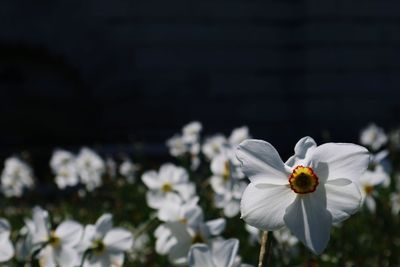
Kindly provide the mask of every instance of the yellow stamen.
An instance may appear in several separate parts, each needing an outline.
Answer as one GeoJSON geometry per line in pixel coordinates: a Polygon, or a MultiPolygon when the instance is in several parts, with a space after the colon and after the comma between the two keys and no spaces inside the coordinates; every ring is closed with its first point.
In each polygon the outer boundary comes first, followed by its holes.
{"type": "Polygon", "coordinates": [[[289,183],[292,190],[296,193],[300,194],[304,194],[311,193],[315,191],[319,183],[318,177],[316,175],[312,169],[313,168],[301,166],[297,166],[293,171],[289,178],[289,183]]]}

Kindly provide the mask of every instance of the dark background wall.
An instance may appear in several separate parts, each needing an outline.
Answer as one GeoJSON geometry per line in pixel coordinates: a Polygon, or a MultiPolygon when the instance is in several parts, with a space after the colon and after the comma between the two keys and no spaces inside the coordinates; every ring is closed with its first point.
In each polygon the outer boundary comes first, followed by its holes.
{"type": "Polygon", "coordinates": [[[50,151],[54,146],[72,147],[100,144],[110,145],[144,141],[151,146],[162,147],[165,139],[178,131],[183,124],[195,119],[204,123],[206,133],[221,131],[227,133],[235,126],[248,125],[254,137],[269,140],[288,153],[297,139],[307,134],[320,138],[328,134],[334,141],[356,141],[360,128],[373,121],[388,128],[398,125],[400,70],[400,2],[396,0],[335,0],[282,1],[260,0],[112,0],[1,0],[0,5],[0,150],[2,157],[23,149],[50,151]]]}

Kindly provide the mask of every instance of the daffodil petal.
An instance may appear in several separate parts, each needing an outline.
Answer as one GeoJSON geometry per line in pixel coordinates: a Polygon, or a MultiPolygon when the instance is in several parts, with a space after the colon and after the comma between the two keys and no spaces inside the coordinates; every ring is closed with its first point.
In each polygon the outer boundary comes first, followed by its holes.
{"type": "Polygon", "coordinates": [[[129,250],[132,246],[133,242],[133,238],[132,233],[122,228],[114,228],[107,232],[105,236],[103,241],[107,248],[111,251],[120,252],[129,250]]]}
{"type": "Polygon", "coordinates": [[[264,184],[260,186],[250,183],[243,194],[241,202],[241,208],[242,218],[250,225],[262,230],[276,230],[284,226],[283,218],[285,213],[285,209],[296,199],[296,195],[288,186],[282,185],[268,185],[264,184]]]}
{"type": "Polygon", "coordinates": [[[311,150],[315,149],[317,145],[313,138],[306,136],[308,137],[304,137],[297,142],[294,149],[295,153],[295,155],[294,155],[287,160],[285,164],[289,166],[294,167],[297,165],[302,165],[304,160],[305,160],[311,150]]]}
{"type": "Polygon", "coordinates": [[[323,190],[318,190],[311,194],[303,196],[298,196],[296,200],[287,208],[284,217],[285,224],[296,237],[313,252],[319,255],[326,247],[330,238],[330,233],[332,222],[332,218],[331,213],[327,210],[325,198],[323,190]]]}
{"type": "Polygon", "coordinates": [[[212,244],[213,257],[215,265],[216,266],[228,266],[226,267],[232,266],[237,255],[238,250],[239,246],[239,241],[236,239],[231,239],[220,241],[214,241],[213,246],[212,244]]]}
{"type": "Polygon", "coordinates": [[[242,164],[242,170],[245,175],[248,176],[252,183],[263,183],[281,185],[288,184],[288,178],[290,174],[290,170],[287,169],[275,148],[270,143],[260,140],[244,140],[238,147],[236,152],[237,157],[242,164]]]}
{"type": "Polygon", "coordinates": [[[354,183],[350,183],[344,186],[330,183],[326,183],[325,187],[327,199],[327,208],[331,214],[333,223],[339,223],[343,221],[359,210],[362,201],[362,197],[358,186],[354,183]]]}
{"type": "Polygon", "coordinates": [[[370,157],[368,150],[361,146],[353,144],[339,143],[326,143],[316,148],[311,155],[310,160],[318,177],[323,180],[328,180],[340,178],[346,178],[355,181],[364,173],[368,166],[370,157]],[[326,175],[328,177],[322,177],[326,175]]]}
{"type": "Polygon", "coordinates": [[[191,248],[188,254],[188,265],[192,267],[215,267],[215,266],[212,260],[212,255],[210,250],[208,246],[204,244],[196,244],[191,247],[191,248]]]}

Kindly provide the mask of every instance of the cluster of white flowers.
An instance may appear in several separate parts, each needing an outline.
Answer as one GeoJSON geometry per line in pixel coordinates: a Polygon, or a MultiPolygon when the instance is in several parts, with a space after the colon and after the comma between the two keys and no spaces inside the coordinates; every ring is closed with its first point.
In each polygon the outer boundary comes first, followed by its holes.
{"type": "Polygon", "coordinates": [[[16,157],[11,157],[5,160],[3,171],[1,175],[1,190],[5,196],[10,197],[20,197],[23,193],[25,189],[31,189],[34,185],[33,171],[29,165],[20,159],[16,157]]]}
{"type": "MultiPolygon", "coordinates": [[[[398,215],[400,211],[400,174],[398,181],[391,176],[390,148],[385,145],[391,142],[382,128],[372,124],[360,133],[360,143],[367,147],[346,143],[327,143],[318,146],[313,138],[307,136],[300,139],[294,147],[294,154],[284,162],[272,144],[261,140],[250,139],[249,129],[245,126],[233,130],[228,138],[220,133],[201,139],[202,124],[198,122],[192,122],[182,128],[182,132],[166,142],[173,157],[189,157],[191,166],[186,168],[170,162],[164,163],[156,170],[144,170],[139,181],[134,181],[139,168],[128,158],[124,158],[119,166],[111,157],[104,161],[101,156],[89,148],[82,148],[77,154],[64,150],[55,150],[49,165],[55,176],[55,182],[60,189],[83,184],[88,192],[102,186],[104,175],[115,176],[117,171],[130,185],[129,190],[137,186],[151,211],[148,221],[136,235],[131,228],[113,228],[113,215],[107,213],[98,218],[96,222],[85,226],[76,221],[68,220],[53,225],[47,211],[39,207],[33,209],[31,219],[26,219],[24,227],[20,230],[14,247],[10,239],[11,227],[6,219],[0,219],[0,262],[6,262],[15,256],[18,261],[30,264],[36,260],[40,266],[93,267],[122,266],[126,255],[131,259],[145,263],[148,248],[154,240],[154,251],[173,265],[195,267],[249,267],[240,258],[238,237],[227,234],[230,220],[240,214],[244,222],[242,228],[247,230],[250,245],[260,244],[261,231],[273,231],[272,236],[280,250],[284,251],[283,262],[289,264],[290,257],[300,255],[298,244],[302,243],[314,253],[320,255],[327,247],[332,226],[338,226],[365,205],[367,212],[374,213],[379,207],[380,189],[399,187],[389,197],[393,214],[398,215]],[[210,206],[216,212],[212,217],[208,214],[210,206]],[[196,174],[200,179],[193,179],[196,174]]],[[[22,197],[24,190],[34,187],[33,171],[27,164],[15,156],[6,160],[1,179],[1,190],[5,196],[22,197]]]]}
{"type": "Polygon", "coordinates": [[[202,130],[202,125],[199,121],[195,121],[185,125],[182,129],[182,134],[175,134],[172,138],[168,139],[166,143],[169,149],[171,155],[175,157],[181,157],[187,155],[189,155],[191,162],[191,169],[196,170],[200,164],[200,160],[199,156],[200,150],[200,134],[202,130]]]}
{"type": "MultiPolygon", "coordinates": [[[[39,262],[39,265],[47,267],[54,266],[66,267],[83,266],[89,267],[108,266],[122,266],[124,259],[124,253],[130,250],[133,244],[133,237],[131,233],[125,229],[121,228],[113,228],[112,215],[108,214],[102,215],[94,225],[83,226],[78,222],[71,220],[67,220],[61,223],[53,230],[48,211],[36,206],[33,210],[32,219],[25,219],[25,225],[20,231],[20,237],[16,244],[16,257],[19,261],[33,264],[33,260],[39,262]]],[[[1,261],[8,261],[13,256],[13,249],[12,245],[4,246],[10,243],[7,235],[5,231],[1,246],[5,248],[0,255],[9,255],[8,257],[0,260],[1,261]]]]}

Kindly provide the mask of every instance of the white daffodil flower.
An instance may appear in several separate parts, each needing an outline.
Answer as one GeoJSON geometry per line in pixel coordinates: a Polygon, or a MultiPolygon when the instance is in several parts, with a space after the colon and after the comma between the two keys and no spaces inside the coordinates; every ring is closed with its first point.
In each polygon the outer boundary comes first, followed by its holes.
{"type": "Polygon", "coordinates": [[[76,159],[77,170],[82,183],[85,184],[88,191],[92,191],[96,188],[102,185],[102,177],[105,173],[106,169],[105,163],[101,157],[96,153],[92,150],[88,148],[82,148],[76,159]]]}
{"type": "Polygon", "coordinates": [[[205,139],[204,143],[202,146],[202,152],[206,157],[209,160],[211,160],[221,152],[223,148],[227,143],[228,142],[225,136],[221,134],[217,134],[217,135],[212,136],[205,139]]]}
{"type": "Polygon", "coordinates": [[[282,161],[278,153],[271,144],[260,140],[247,140],[238,145],[237,156],[242,163],[242,170],[249,178],[251,182],[246,189],[242,196],[241,207],[242,218],[249,224],[262,230],[277,230],[286,225],[294,235],[314,253],[319,254],[325,249],[329,241],[332,224],[341,222],[360,209],[362,198],[359,186],[357,181],[367,168],[369,161],[369,153],[365,148],[354,144],[334,143],[328,143],[317,146],[312,138],[306,136],[296,144],[294,157],[286,164],[282,161]]]}
{"type": "Polygon", "coordinates": [[[216,240],[212,242],[210,246],[205,244],[194,244],[190,249],[188,256],[188,266],[191,267],[240,267],[251,266],[246,264],[241,264],[240,258],[237,257],[238,250],[239,246],[239,241],[236,239],[230,239],[226,240],[216,240]]]}
{"type": "Polygon", "coordinates": [[[201,208],[197,204],[199,199],[197,196],[185,202],[177,195],[170,194],[172,195],[168,195],[164,202],[158,211],[158,220],[165,222],[181,222],[190,227],[194,227],[198,220],[199,215],[203,217],[201,208]]]}
{"type": "Polygon", "coordinates": [[[192,143],[190,144],[198,143],[199,139],[200,133],[202,130],[202,125],[201,123],[197,121],[193,121],[186,125],[182,128],[182,137],[185,143],[192,143]]]}
{"type": "Polygon", "coordinates": [[[33,210],[33,224],[28,224],[29,233],[32,246],[31,249],[33,254],[36,250],[40,250],[37,256],[39,261],[40,266],[49,267],[55,266],[66,267],[72,267],[77,265],[79,261],[78,252],[75,247],[79,242],[82,236],[83,230],[82,225],[74,221],[67,221],[63,222],[53,231],[51,230],[47,211],[44,210],[39,207],[35,207],[33,210]]]}
{"type": "Polygon", "coordinates": [[[235,217],[240,212],[240,200],[247,185],[245,181],[240,181],[244,176],[239,165],[240,164],[236,158],[233,150],[225,148],[221,152],[220,154],[214,157],[211,163],[211,170],[213,174],[210,179],[211,186],[215,194],[214,197],[214,205],[218,208],[222,208],[226,217],[235,217]]]}
{"type": "Polygon", "coordinates": [[[203,213],[193,209],[193,212],[187,214],[187,219],[176,221],[170,221],[160,225],[156,230],[154,234],[156,238],[156,249],[157,253],[164,255],[168,254],[169,261],[174,264],[179,265],[187,264],[187,254],[192,244],[199,243],[208,243],[211,236],[218,236],[225,228],[226,220],[221,218],[204,222],[203,213]]]}
{"type": "Polygon", "coordinates": [[[131,160],[127,159],[125,159],[121,164],[119,167],[119,173],[125,178],[128,183],[133,184],[135,181],[136,172],[139,170],[139,166],[138,165],[133,163],[131,160]]]}
{"type": "Polygon", "coordinates": [[[11,228],[9,223],[6,219],[0,218],[0,262],[6,262],[10,260],[14,255],[14,248],[11,242],[10,238],[11,228]]]}
{"type": "Polygon", "coordinates": [[[189,183],[189,177],[187,172],[184,168],[178,167],[170,163],[166,163],[161,166],[158,173],[154,170],[145,172],[142,176],[142,180],[149,189],[146,195],[148,205],[152,208],[159,209],[162,205],[168,195],[175,194],[180,196],[185,201],[190,199],[195,193],[195,187],[193,183],[189,183]]]}
{"type": "Polygon", "coordinates": [[[55,181],[59,189],[63,189],[69,186],[76,186],[79,182],[79,178],[77,169],[76,164],[75,156],[71,152],[64,150],[56,150],[53,154],[50,163],[51,168],[53,172],[56,176],[55,181]]]}
{"type": "Polygon", "coordinates": [[[200,142],[200,133],[202,129],[202,126],[200,122],[195,121],[185,125],[182,129],[182,134],[175,134],[172,138],[168,139],[166,143],[172,156],[177,157],[188,155],[190,157],[191,165],[191,170],[196,170],[200,164],[200,160],[199,155],[201,149],[200,142]]]}
{"type": "Polygon", "coordinates": [[[119,267],[123,265],[124,259],[124,253],[129,251],[132,247],[133,243],[133,237],[130,232],[122,228],[113,228],[112,215],[110,214],[104,214],[97,220],[95,225],[87,225],[85,228],[82,240],[79,248],[85,257],[83,267],[119,267]]]}
{"type": "Polygon", "coordinates": [[[365,128],[361,131],[360,138],[360,142],[362,145],[369,146],[372,150],[376,151],[377,150],[387,143],[388,139],[388,137],[383,129],[375,124],[371,123],[365,128]]]}
{"type": "Polygon", "coordinates": [[[6,197],[19,197],[23,195],[24,189],[31,189],[34,185],[33,172],[30,166],[29,166],[23,161],[16,157],[11,157],[7,159],[6,158],[4,168],[1,175],[1,189],[6,197]]]}

